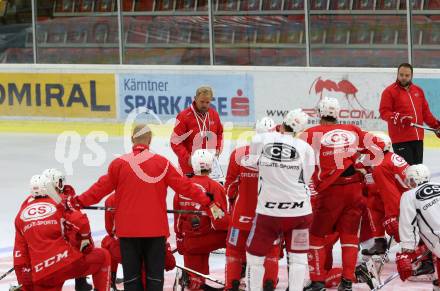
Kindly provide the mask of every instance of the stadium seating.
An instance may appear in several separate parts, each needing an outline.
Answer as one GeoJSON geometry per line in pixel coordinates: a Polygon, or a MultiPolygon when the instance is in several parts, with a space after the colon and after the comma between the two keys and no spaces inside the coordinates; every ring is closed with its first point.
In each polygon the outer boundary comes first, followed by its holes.
{"type": "Polygon", "coordinates": [[[284,10],[303,10],[304,8],[304,1],[306,0],[285,0],[284,10]]]}
{"type": "Polygon", "coordinates": [[[241,1],[240,2],[240,11],[256,11],[260,9],[260,6],[261,0],[243,0],[241,1]]]}
{"type": "MultiPolygon", "coordinates": [[[[304,16],[304,0],[212,0],[214,16],[214,40],[215,56],[220,64],[279,64],[302,65],[304,58],[305,39],[304,16]]],[[[395,49],[404,52],[407,39],[406,16],[406,0],[310,0],[310,39],[312,46],[312,58],[318,63],[340,65],[344,63],[346,58],[353,58],[358,54],[360,60],[346,60],[361,65],[369,65],[373,60],[372,56],[379,59],[388,53],[387,49],[395,49]],[[345,46],[348,53],[343,60],[323,60],[333,53],[333,48],[345,46]],[[365,14],[353,16],[350,10],[364,10],[365,14]]],[[[209,57],[208,0],[121,0],[123,9],[123,41],[131,53],[142,51],[148,60],[153,61],[151,56],[162,50],[165,57],[172,58],[169,62],[204,63],[209,57]],[[203,52],[203,56],[198,56],[196,51],[203,52]]],[[[37,4],[39,11],[36,36],[38,44],[46,49],[67,47],[94,48],[118,46],[117,0],[39,0],[37,4]]],[[[440,16],[428,11],[440,9],[440,0],[412,0],[412,8],[418,12],[413,15],[413,43],[420,52],[429,47],[430,52],[434,53],[434,45],[440,45],[440,16]]],[[[32,47],[32,33],[28,31],[23,34],[22,41],[27,47],[32,47]]],[[[16,21],[21,21],[29,12],[30,7],[22,7],[16,21]]],[[[419,52],[420,60],[429,61],[425,54],[419,52]]],[[[129,60],[139,59],[134,56],[130,56],[129,60]]],[[[13,49],[10,54],[11,60],[14,54],[13,49]]],[[[5,14],[9,8],[4,6],[5,14]]],[[[90,53],[99,57],[99,53],[90,53]]],[[[390,63],[398,58],[393,57],[390,63]]]]}

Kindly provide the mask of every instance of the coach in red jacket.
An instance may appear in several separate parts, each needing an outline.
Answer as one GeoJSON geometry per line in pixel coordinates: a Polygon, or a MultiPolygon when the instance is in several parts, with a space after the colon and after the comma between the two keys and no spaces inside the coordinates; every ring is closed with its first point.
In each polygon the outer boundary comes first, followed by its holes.
{"type": "Polygon", "coordinates": [[[411,126],[411,123],[422,125],[425,123],[432,128],[437,129],[436,135],[440,138],[440,121],[434,117],[429,108],[429,106],[422,89],[416,85],[412,83],[413,71],[413,67],[407,63],[402,63],[398,69],[397,80],[383,91],[379,109],[381,118],[387,122],[389,134],[393,144],[394,152],[404,158],[410,165],[423,163],[423,148],[424,130],[411,126]]]}
{"type": "Polygon", "coordinates": [[[178,158],[179,165],[184,174],[189,174],[194,173],[191,164],[191,156],[194,151],[198,149],[215,149],[217,157],[220,154],[223,140],[223,129],[218,112],[214,108],[210,107],[211,102],[213,98],[213,93],[211,87],[203,86],[198,88],[192,104],[177,115],[176,122],[171,139],[171,147],[178,158]]]}
{"type": "Polygon", "coordinates": [[[119,237],[125,283],[124,290],[144,290],[141,281],[141,267],[143,263],[147,271],[147,290],[152,291],[163,290],[164,276],[165,250],[166,239],[169,235],[169,228],[166,210],[167,210],[166,200],[167,190],[169,186],[178,193],[184,193],[202,205],[210,205],[210,199],[201,189],[190,182],[186,177],[182,177],[167,159],[149,151],[152,134],[147,125],[137,125],[132,134],[133,152],[114,159],[109,166],[107,174],[103,176],[83,194],[73,199],[72,204],[78,207],[93,205],[115,190],[115,222],[116,236],[119,237]]]}

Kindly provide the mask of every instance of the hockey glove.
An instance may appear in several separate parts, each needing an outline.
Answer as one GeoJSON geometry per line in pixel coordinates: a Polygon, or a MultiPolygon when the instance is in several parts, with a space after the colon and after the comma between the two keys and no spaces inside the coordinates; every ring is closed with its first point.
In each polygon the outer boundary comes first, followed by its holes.
{"type": "Polygon", "coordinates": [[[165,269],[166,271],[170,271],[174,269],[176,266],[176,261],[174,256],[171,250],[171,247],[169,243],[167,241],[166,245],[165,256],[165,269]]]}
{"type": "Polygon", "coordinates": [[[396,216],[389,216],[384,218],[383,225],[388,235],[393,236],[396,242],[400,243],[399,231],[399,227],[398,220],[396,216]]]}
{"type": "Polygon", "coordinates": [[[208,214],[212,220],[215,220],[223,218],[225,215],[224,211],[222,210],[220,206],[219,206],[214,202],[213,202],[208,206],[209,208],[208,214]]]}
{"type": "Polygon", "coordinates": [[[403,128],[411,125],[413,118],[412,116],[400,114],[399,112],[394,112],[390,119],[395,126],[399,126],[403,128]]]}
{"type": "Polygon", "coordinates": [[[31,266],[19,265],[15,266],[14,267],[16,274],[18,283],[22,285],[23,286],[25,290],[33,290],[32,274],[31,270],[32,270],[31,266]]]}
{"type": "Polygon", "coordinates": [[[93,249],[94,248],[93,243],[91,239],[91,238],[89,239],[85,239],[81,240],[80,251],[85,254],[89,254],[93,249]]]}
{"type": "Polygon", "coordinates": [[[76,193],[74,189],[71,185],[64,185],[63,192],[64,195],[68,196],[72,196],[72,197],[76,196],[76,193]]]}
{"type": "Polygon", "coordinates": [[[83,207],[80,203],[77,198],[77,196],[72,196],[68,195],[70,196],[66,196],[63,202],[66,209],[77,210],[81,209],[83,207]]]}
{"type": "Polygon", "coordinates": [[[400,277],[402,281],[404,281],[414,274],[413,273],[412,262],[415,257],[415,253],[408,252],[405,252],[401,253],[397,253],[396,256],[396,263],[398,272],[400,277]]]}
{"type": "Polygon", "coordinates": [[[184,255],[184,241],[182,236],[176,234],[176,245],[178,252],[180,255],[184,255]]]}

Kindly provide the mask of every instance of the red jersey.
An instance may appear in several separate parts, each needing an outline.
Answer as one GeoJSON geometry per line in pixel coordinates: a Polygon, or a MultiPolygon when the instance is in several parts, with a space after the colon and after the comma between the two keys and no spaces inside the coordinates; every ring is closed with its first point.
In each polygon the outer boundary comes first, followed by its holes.
{"type": "Polygon", "coordinates": [[[341,175],[345,171],[354,164],[359,156],[360,152],[365,153],[371,153],[374,157],[376,153],[381,152],[385,144],[374,136],[354,125],[333,124],[331,125],[320,125],[312,127],[306,130],[301,136],[307,142],[312,146],[317,156],[317,161],[315,170],[312,179],[317,192],[321,192],[335,182],[341,175]]]}
{"type": "Polygon", "coordinates": [[[36,282],[72,263],[82,257],[82,253],[68,242],[65,237],[63,231],[66,226],[77,230],[80,234],[89,232],[90,228],[85,215],[78,211],[66,211],[63,206],[56,204],[50,197],[33,198],[31,195],[22,205],[15,219],[15,224],[16,234],[14,248],[14,266],[30,266],[32,270],[32,280],[36,282]]]}
{"type": "MultiPolygon", "coordinates": [[[[174,229],[177,236],[202,236],[214,231],[227,230],[230,218],[226,213],[224,217],[220,219],[212,221],[208,215],[199,216],[201,215],[175,214],[174,216],[174,229]]],[[[203,188],[208,192],[214,194],[214,201],[219,205],[222,210],[226,212],[227,204],[224,189],[219,183],[206,176],[195,176],[190,179],[193,183],[203,188]]],[[[175,210],[198,210],[208,212],[207,206],[203,206],[189,197],[184,193],[176,193],[174,197],[173,204],[175,210]]]]}
{"type": "Polygon", "coordinates": [[[258,195],[258,171],[241,165],[241,161],[249,155],[249,146],[244,146],[234,150],[231,154],[228,167],[225,185],[226,193],[229,198],[235,199],[235,203],[232,214],[231,222],[231,226],[238,229],[250,231],[256,210],[258,195]]]}
{"type": "Polygon", "coordinates": [[[223,127],[220,120],[219,114],[213,108],[209,108],[208,112],[202,115],[202,114],[195,110],[195,102],[191,106],[185,109],[176,116],[176,123],[171,138],[171,147],[178,158],[179,164],[184,174],[190,173],[194,172],[188,163],[189,159],[194,151],[198,149],[214,149],[220,151],[223,140],[223,127]]]}
{"type": "Polygon", "coordinates": [[[383,162],[379,165],[374,167],[373,172],[373,178],[383,202],[385,211],[385,216],[399,216],[399,208],[401,195],[408,190],[404,182],[405,180],[405,174],[406,170],[409,166],[403,158],[396,154],[391,152],[385,153],[383,162]]]}
{"type": "Polygon", "coordinates": [[[394,113],[399,113],[403,116],[413,116],[412,122],[421,125],[425,123],[431,127],[436,129],[440,127],[440,122],[435,118],[431,112],[423,91],[419,86],[411,83],[407,90],[396,82],[386,88],[382,93],[379,111],[380,111],[380,117],[388,123],[388,132],[393,143],[397,143],[424,139],[424,131],[425,130],[409,126],[402,128],[399,124],[395,125],[391,118],[394,113]]]}
{"type": "Polygon", "coordinates": [[[115,190],[115,220],[116,236],[121,237],[150,237],[169,236],[166,199],[168,186],[177,192],[183,193],[206,206],[211,202],[200,188],[192,184],[186,177],[182,177],[167,159],[159,155],[151,153],[146,145],[134,145],[132,153],[126,154],[112,161],[108,169],[108,173],[102,177],[84,193],[76,198],[81,206],[89,206],[95,204],[115,190]],[[137,223],[144,220],[149,223],[137,223]]]}

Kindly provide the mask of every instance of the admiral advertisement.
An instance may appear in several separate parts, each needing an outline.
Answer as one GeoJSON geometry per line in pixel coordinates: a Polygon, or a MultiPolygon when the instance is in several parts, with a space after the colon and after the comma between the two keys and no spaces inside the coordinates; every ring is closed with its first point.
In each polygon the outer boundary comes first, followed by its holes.
{"type": "Polygon", "coordinates": [[[11,116],[37,116],[52,117],[75,118],[116,118],[115,89],[115,85],[114,74],[90,74],[86,73],[82,74],[64,73],[53,74],[39,73],[0,73],[0,115],[11,116]]]}
{"type": "Polygon", "coordinates": [[[195,74],[180,73],[176,74],[119,74],[119,117],[124,120],[135,108],[144,107],[155,113],[164,124],[169,120],[175,118],[178,113],[190,106],[194,98],[195,92],[198,87],[207,85],[213,88],[214,96],[211,105],[216,109],[220,116],[222,122],[232,122],[235,124],[250,125],[255,122],[254,96],[253,85],[253,77],[245,73],[215,74],[195,74]]]}

